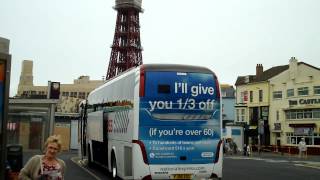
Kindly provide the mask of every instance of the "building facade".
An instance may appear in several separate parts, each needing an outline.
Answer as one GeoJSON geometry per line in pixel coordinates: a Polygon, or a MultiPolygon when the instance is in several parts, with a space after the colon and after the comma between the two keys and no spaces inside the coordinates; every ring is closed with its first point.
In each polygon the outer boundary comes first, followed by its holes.
{"type": "MultiPolygon", "coordinates": [[[[56,103],[55,108],[49,111],[54,113],[48,119],[48,114],[45,108],[37,107],[42,105],[46,103],[38,103],[38,106],[36,107],[31,107],[30,103],[22,107],[16,105],[15,103],[11,104],[11,112],[9,118],[10,132],[8,137],[9,142],[22,144],[24,149],[41,149],[43,145],[43,139],[49,135],[45,132],[50,132],[50,134],[59,134],[64,137],[62,148],[64,150],[77,149],[78,145],[78,121],[79,117],[78,110],[79,103],[86,98],[91,91],[104,83],[104,80],[90,80],[89,76],[80,76],[79,78],[74,80],[73,84],[60,84],[60,96],[56,103]],[[52,119],[52,124],[48,124],[50,118],[52,119]],[[47,131],[47,127],[51,127],[51,131],[47,131]]],[[[22,69],[16,97],[11,101],[20,101],[34,102],[50,101],[47,97],[49,86],[36,86],[33,82],[33,61],[25,60],[22,65],[22,69]]]]}
{"type": "Polygon", "coordinates": [[[263,72],[263,67],[260,63],[256,67],[256,75],[241,76],[237,78],[236,87],[236,113],[235,124],[242,124],[245,128],[245,143],[249,143],[253,145],[269,145],[282,148],[285,152],[290,152],[290,148],[297,152],[297,146],[301,138],[304,137],[312,154],[316,154],[320,147],[320,69],[303,62],[298,62],[297,58],[292,57],[287,65],[273,67],[263,72]]]}
{"type": "Polygon", "coordinates": [[[256,69],[256,74],[254,75],[238,76],[236,83],[236,103],[235,107],[236,111],[236,116],[235,123],[243,125],[245,129],[245,134],[244,138],[245,144],[260,145],[270,145],[269,116],[269,104],[270,106],[269,97],[269,79],[275,76],[284,71],[288,67],[284,66],[276,66],[264,71],[262,64],[257,64],[256,69]]]}
{"type": "Polygon", "coordinates": [[[303,136],[304,137],[308,146],[320,147],[320,69],[318,68],[303,62],[298,62],[296,58],[291,58],[289,64],[289,68],[285,71],[269,80],[270,84],[270,119],[271,135],[270,140],[273,145],[297,146],[303,136]]]}
{"type": "Polygon", "coordinates": [[[233,123],[235,119],[235,90],[233,86],[231,85],[225,84],[221,84],[221,88],[222,104],[222,112],[223,126],[224,128],[227,123],[233,123]]]}
{"type": "MultiPolygon", "coordinates": [[[[104,80],[90,80],[89,76],[81,76],[77,79],[75,79],[73,84],[60,84],[60,102],[57,107],[57,112],[66,113],[77,113],[77,106],[80,102],[80,101],[85,99],[91,91],[104,83],[104,80]]],[[[33,61],[29,60],[23,60],[22,67],[20,79],[18,87],[17,97],[36,98],[46,98],[48,90],[48,85],[42,86],[35,86],[33,83],[33,61]]]]}

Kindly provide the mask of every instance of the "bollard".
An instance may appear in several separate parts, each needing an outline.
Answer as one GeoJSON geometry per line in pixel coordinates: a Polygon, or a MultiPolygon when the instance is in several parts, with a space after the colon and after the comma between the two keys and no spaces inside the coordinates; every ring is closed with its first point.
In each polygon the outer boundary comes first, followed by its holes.
{"type": "Polygon", "coordinates": [[[16,145],[11,144],[9,145],[7,145],[7,160],[9,167],[10,165],[10,170],[13,172],[19,172],[22,168],[22,163],[23,158],[22,149],[22,145],[14,144],[16,145]]]}

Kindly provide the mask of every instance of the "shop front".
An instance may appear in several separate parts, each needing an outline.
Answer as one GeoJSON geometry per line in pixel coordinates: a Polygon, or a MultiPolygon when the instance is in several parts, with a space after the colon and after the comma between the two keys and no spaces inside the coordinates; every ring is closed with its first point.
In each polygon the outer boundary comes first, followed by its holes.
{"type": "Polygon", "coordinates": [[[289,127],[293,128],[293,132],[289,133],[286,133],[287,137],[287,144],[294,145],[298,145],[301,139],[301,138],[305,138],[306,144],[309,145],[320,145],[320,134],[314,130],[316,129],[316,123],[310,123],[308,124],[289,124],[289,127]]]}

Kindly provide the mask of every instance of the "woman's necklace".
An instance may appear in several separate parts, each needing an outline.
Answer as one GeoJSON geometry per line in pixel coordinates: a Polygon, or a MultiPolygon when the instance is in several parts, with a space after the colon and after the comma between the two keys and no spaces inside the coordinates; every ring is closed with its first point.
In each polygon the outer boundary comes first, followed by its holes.
{"type": "Polygon", "coordinates": [[[56,164],[58,162],[53,158],[49,158],[45,156],[44,157],[44,163],[51,166],[56,164]]]}

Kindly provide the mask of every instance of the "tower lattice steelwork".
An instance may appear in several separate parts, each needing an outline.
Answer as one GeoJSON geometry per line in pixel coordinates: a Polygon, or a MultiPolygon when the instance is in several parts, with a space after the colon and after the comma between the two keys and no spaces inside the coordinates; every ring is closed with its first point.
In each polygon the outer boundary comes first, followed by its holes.
{"type": "Polygon", "coordinates": [[[112,48],[106,79],[107,80],[132,67],[138,66],[142,64],[142,50],[140,38],[140,32],[139,13],[143,11],[141,7],[142,0],[116,0],[116,5],[114,8],[117,12],[117,17],[114,38],[113,43],[111,47],[112,48]]]}

